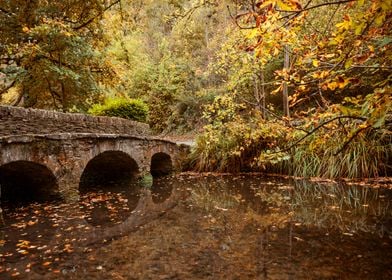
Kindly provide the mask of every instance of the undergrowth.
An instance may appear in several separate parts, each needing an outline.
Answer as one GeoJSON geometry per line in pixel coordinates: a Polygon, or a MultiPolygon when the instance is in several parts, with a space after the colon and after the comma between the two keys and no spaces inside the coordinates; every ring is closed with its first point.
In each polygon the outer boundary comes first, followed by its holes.
{"type": "Polygon", "coordinates": [[[384,121],[391,114],[387,111],[381,122],[379,114],[372,122],[371,114],[378,113],[370,105],[366,105],[370,116],[366,118],[359,114],[355,115],[343,115],[337,106],[328,111],[320,113],[315,113],[302,119],[299,126],[287,125],[288,121],[277,120],[271,121],[265,120],[255,113],[250,120],[234,113],[236,109],[230,102],[221,99],[218,103],[207,109],[207,118],[211,122],[204,128],[204,132],[196,140],[196,144],[191,153],[191,166],[197,171],[235,172],[258,171],[291,175],[301,177],[346,178],[366,178],[384,176],[390,176],[392,172],[392,135],[390,122],[384,121]]]}

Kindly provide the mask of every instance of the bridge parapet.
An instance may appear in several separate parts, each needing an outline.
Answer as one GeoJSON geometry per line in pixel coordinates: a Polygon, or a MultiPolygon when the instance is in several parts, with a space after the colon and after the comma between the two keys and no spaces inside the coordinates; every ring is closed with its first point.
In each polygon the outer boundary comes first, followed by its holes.
{"type": "Polygon", "coordinates": [[[0,106],[0,136],[28,134],[48,134],[71,133],[94,133],[117,134],[124,134],[140,136],[152,134],[147,124],[115,117],[97,117],[83,114],[71,113],[66,113],[36,109],[27,109],[18,107],[6,106],[0,106]]]}

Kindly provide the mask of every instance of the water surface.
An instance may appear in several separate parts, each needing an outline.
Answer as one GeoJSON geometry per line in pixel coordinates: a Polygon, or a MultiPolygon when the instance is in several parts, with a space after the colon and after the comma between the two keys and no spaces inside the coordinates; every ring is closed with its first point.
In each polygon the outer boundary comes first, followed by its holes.
{"type": "Polygon", "coordinates": [[[144,187],[136,185],[99,188],[83,191],[79,201],[69,204],[59,201],[33,203],[16,207],[3,203],[3,226],[0,231],[0,278],[41,279],[231,279],[392,279],[392,190],[372,186],[363,186],[316,183],[258,176],[223,176],[181,175],[153,180],[152,186],[144,187]]]}

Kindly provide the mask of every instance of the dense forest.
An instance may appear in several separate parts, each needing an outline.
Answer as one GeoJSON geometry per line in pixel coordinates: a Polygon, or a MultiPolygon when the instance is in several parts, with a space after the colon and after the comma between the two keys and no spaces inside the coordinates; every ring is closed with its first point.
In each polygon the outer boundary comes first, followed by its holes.
{"type": "Polygon", "coordinates": [[[147,122],[156,133],[198,134],[189,165],[193,170],[226,172],[263,171],[288,174],[296,176],[346,177],[350,178],[388,176],[392,175],[392,33],[392,0],[145,0],[52,0],[0,0],[0,104],[124,117],[147,122]]]}

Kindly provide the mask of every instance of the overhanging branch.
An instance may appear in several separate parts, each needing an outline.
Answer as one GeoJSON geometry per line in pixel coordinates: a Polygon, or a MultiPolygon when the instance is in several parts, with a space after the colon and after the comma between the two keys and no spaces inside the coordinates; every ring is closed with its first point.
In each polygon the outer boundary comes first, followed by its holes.
{"type": "Polygon", "coordinates": [[[10,84],[0,91],[0,95],[4,94],[5,93],[10,89],[16,84],[16,80],[15,80],[10,83],[12,84],[10,84]]]}
{"type": "Polygon", "coordinates": [[[336,120],[347,119],[351,119],[365,121],[367,120],[367,118],[355,116],[338,116],[324,122],[313,129],[311,131],[307,132],[307,134],[299,139],[300,140],[295,141],[293,144],[286,148],[273,153],[279,153],[288,151],[297,145],[308,137],[313,134],[320,129],[326,125],[336,120]]]}
{"type": "Polygon", "coordinates": [[[289,13],[286,15],[281,17],[280,19],[289,18],[293,16],[294,13],[296,17],[297,16],[302,13],[306,11],[318,8],[324,6],[334,5],[338,5],[342,4],[357,1],[355,0],[340,0],[342,1],[328,2],[319,4],[312,6],[302,8],[304,9],[296,10],[284,10],[276,9],[276,11],[280,12],[289,13]]]}
{"type": "Polygon", "coordinates": [[[90,24],[97,18],[103,15],[104,13],[115,5],[120,3],[121,0],[117,0],[115,1],[106,7],[100,12],[85,22],[78,26],[73,28],[74,30],[78,30],[83,28],[90,24]]]}
{"type": "Polygon", "coordinates": [[[3,14],[11,15],[12,13],[1,7],[0,8],[0,12],[5,13],[3,14]]]}

